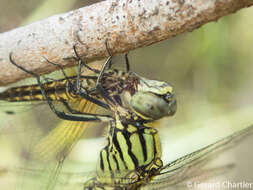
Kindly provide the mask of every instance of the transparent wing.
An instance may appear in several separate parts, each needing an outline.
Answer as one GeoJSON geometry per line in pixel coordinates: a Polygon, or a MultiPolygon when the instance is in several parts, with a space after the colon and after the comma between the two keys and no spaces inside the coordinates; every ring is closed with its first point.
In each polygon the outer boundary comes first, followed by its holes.
{"type": "MultiPolygon", "coordinates": [[[[17,156],[23,159],[22,161],[16,165],[26,168],[30,168],[39,170],[44,172],[37,172],[36,178],[39,183],[36,185],[42,189],[53,189],[56,183],[64,161],[74,146],[84,133],[85,129],[91,124],[86,122],[64,121],[60,121],[55,117],[53,112],[48,107],[48,105],[40,103],[33,104],[32,102],[15,107],[14,114],[7,114],[2,110],[2,117],[4,121],[1,125],[1,137],[7,138],[9,142],[15,142],[13,147],[18,150],[17,156]],[[50,127],[47,129],[47,120],[53,120],[50,127]],[[35,113],[37,119],[31,116],[35,113]],[[43,106],[46,110],[42,110],[43,106]],[[46,112],[45,114],[41,113],[44,111],[46,112]],[[40,127],[36,126],[40,123],[40,127]]],[[[84,99],[78,99],[69,103],[69,105],[76,110],[85,113],[95,113],[97,108],[95,104],[89,102],[84,99]]],[[[20,178],[18,186],[19,186],[24,190],[26,185],[22,182],[26,171],[18,178],[20,178]]],[[[10,110],[11,106],[2,106],[10,110]]]]}
{"type": "MultiPolygon", "coordinates": [[[[253,125],[240,131],[238,131],[229,136],[226,137],[198,150],[184,156],[176,160],[165,165],[158,173],[151,177],[153,179],[141,182],[141,189],[172,189],[187,188],[187,181],[196,181],[198,182],[210,179],[210,178],[219,176],[231,171],[234,167],[234,164],[229,164],[223,165],[218,167],[206,168],[207,164],[215,158],[221,153],[230,148],[232,148],[242,140],[243,140],[248,136],[252,135],[253,131],[253,125]]],[[[135,183],[139,183],[135,175],[127,175],[126,177],[120,178],[114,177],[111,184],[101,184],[101,186],[106,187],[116,188],[123,187],[128,188],[135,183]]],[[[118,174],[119,176],[122,174],[118,174]]],[[[76,179],[78,178],[76,175],[76,179]]],[[[128,172],[131,173],[131,171],[128,172]]]]}
{"type": "MultiPolygon", "coordinates": [[[[204,166],[218,154],[231,147],[232,147],[247,136],[252,135],[253,131],[253,125],[243,130],[236,132],[231,135],[224,138],[214,143],[182,157],[166,165],[161,169],[159,174],[155,175],[151,181],[145,183],[143,182],[140,189],[174,189],[185,188],[187,181],[196,179],[199,181],[203,181],[212,177],[223,174],[231,170],[235,166],[232,164],[228,164],[220,167],[212,168],[205,168],[204,166]]],[[[96,176],[96,172],[69,173],[63,172],[58,174],[57,179],[57,184],[53,184],[55,189],[69,189],[73,190],[78,189],[83,189],[84,184],[96,176]]],[[[136,182],[136,176],[132,175],[128,175],[127,177],[121,178],[114,177],[114,183],[108,184],[101,184],[105,187],[111,188],[124,187],[128,187],[136,182]]],[[[39,179],[41,179],[41,174],[45,175],[45,170],[34,170],[22,169],[20,173],[24,172],[30,184],[39,179]],[[34,180],[30,180],[34,178],[34,180]]],[[[56,174],[54,169],[51,173],[48,169],[47,174],[50,173],[56,174]]],[[[53,179],[52,176],[47,175],[51,179],[53,179]]],[[[3,169],[3,174],[7,171],[3,169]]],[[[119,176],[121,175],[119,172],[119,176]]]]}
{"type": "MultiPolygon", "coordinates": [[[[1,172],[0,181],[0,185],[1,189],[6,189],[10,190],[15,189],[30,190],[34,189],[35,186],[36,188],[37,189],[49,189],[48,184],[44,183],[47,182],[41,177],[44,172],[45,174],[45,170],[22,168],[9,168],[7,169],[3,169],[1,172]],[[22,180],[19,180],[20,176],[22,176],[22,180]]],[[[57,183],[55,183],[53,188],[54,190],[63,189],[73,189],[71,190],[83,189],[83,186],[84,182],[92,178],[95,174],[96,173],[81,172],[83,173],[73,173],[61,172],[58,176],[57,183]]]]}
{"type": "MultiPolygon", "coordinates": [[[[32,171],[30,176],[36,176],[36,180],[33,181],[39,189],[54,189],[54,187],[57,183],[57,179],[60,175],[62,166],[64,161],[69,154],[76,143],[83,135],[85,130],[91,123],[86,122],[64,121],[60,121],[48,106],[47,102],[43,101],[37,102],[4,102],[0,101],[0,118],[2,122],[0,124],[0,148],[1,146],[1,140],[5,142],[12,148],[6,152],[12,154],[12,158],[14,157],[17,159],[11,160],[6,155],[6,161],[0,161],[0,166],[8,166],[6,167],[16,166],[26,168],[31,168],[31,171],[37,170],[36,175],[32,171]]],[[[53,101],[54,106],[58,109],[67,113],[71,112],[70,109],[78,111],[82,113],[94,114],[97,110],[97,106],[82,98],[75,98],[77,99],[72,99],[67,102],[69,108],[61,102],[53,101]]],[[[65,74],[62,72],[57,72],[41,77],[41,83],[54,82],[56,78],[65,78],[65,74]]],[[[17,186],[21,189],[26,189],[26,185],[23,182],[27,172],[18,172],[17,177],[20,179],[14,189],[18,189],[17,186]]],[[[15,84],[14,87],[24,85],[37,84],[36,79],[29,79],[15,84]]],[[[69,76],[76,76],[77,72],[71,68],[63,71],[69,76]]],[[[28,189],[33,189],[28,182],[28,189]]],[[[85,76],[90,72],[86,71],[85,76]]],[[[1,153],[5,154],[2,150],[1,153]]]]}
{"type": "MultiPolygon", "coordinates": [[[[242,130],[236,132],[231,135],[224,138],[196,151],[186,155],[164,166],[160,171],[149,184],[146,184],[142,189],[162,189],[184,182],[188,179],[196,177],[201,174],[205,174],[203,167],[207,163],[223,151],[233,147],[241,140],[245,139],[247,136],[252,135],[253,131],[253,126],[250,126],[242,130]]],[[[228,167],[223,166],[223,169],[231,168],[229,164],[228,167]]],[[[208,176],[212,176],[211,172],[208,176]]],[[[217,172],[214,168],[214,173],[217,172]]],[[[222,168],[218,168],[219,171],[222,168]]]]}
{"type": "MultiPolygon", "coordinates": [[[[37,143],[34,147],[31,153],[32,159],[36,160],[40,160],[46,163],[49,159],[55,166],[54,171],[50,171],[45,173],[45,177],[47,182],[46,181],[47,186],[46,189],[52,189],[57,181],[57,178],[61,170],[62,165],[65,159],[69,154],[72,149],[79,139],[83,134],[89,123],[84,122],[66,121],[61,121],[56,128],[55,128],[46,136],[37,143]]],[[[84,100],[81,101],[76,101],[75,103],[77,108],[83,112],[88,113],[96,113],[96,105],[84,100]]],[[[51,166],[50,168],[49,170],[51,170],[51,166]]]]}

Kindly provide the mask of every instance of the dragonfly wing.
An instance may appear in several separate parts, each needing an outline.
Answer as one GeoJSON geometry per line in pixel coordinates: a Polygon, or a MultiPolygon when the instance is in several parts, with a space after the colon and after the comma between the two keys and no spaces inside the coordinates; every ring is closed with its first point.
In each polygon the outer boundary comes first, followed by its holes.
{"type": "MultiPolygon", "coordinates": [[[[5,168],[1,170],[0,171],[0,185],[1,189],[6,189],[10,190],[15,189],[29,190],[34,189],[35,186],[36,188],[37,189],[50,189],[46,183],[45,184],[46,181],[41,178],[42,173],[46,172],[44,170],[36,169],[20,168],[14,167],[12,168],[5,168]],[[19,176],[18,177],[22,176],[22,182],[20,179],[18,182],[18,186],[15,177],[19,176]],[[39,182],[38,184],[38,179],[43,180],[39,182]]],[[[77,173],[69,172],[61,172],[58,176],[57,182],[59,182],[54,186],[53,190],[78,190],[83,189],[84,183],[86,181],[90,179],[95,176],[95,172],[75,172],[77,173]]]]}
{"type": "MultiPolygon", "coordinates": [[[[86,122],[68,121],[64,120],[59,123],[57,127],[52,130],[48,135],[43,138],[35,145],[31,155],[33,159],[37,159],[46,161],[46,160],[50,159],[55,159],[60,161],[63,158],[67,156],[69,152],[77,141],[83,135],[85,130],[89,125],[90,124],[86,122]]],[[[98,107],[94,104],[90,102],[83,99],[82,100],[74,102],[77,108],[83,112],[91,113],[95,113],[97,108],[98,107]]]]}
{"type": "MultiPolygon", "coordinates": [[[[91,124],[88,122],[67,121],[63,120],[58,124],[59,121],[56,117],[55,122],[56,128],[45,130],[47,124],[46,120],[54,114],[49,110],[48,110],[46,117],[42,117],[41,107],[43,106],[39,103],[28,103],[24,104],[14,103],[10,102],[9,105],[20,105],[12,112],[19,113],[15,115],[7,114],[7,119],[5,112],[1,109],[4,120],[1,124],[0,135],[9,139],[8,134],[13,138],[11,141],[16,141],[14,146],[15,150],[20,144],[21,150],[17,155],[21,155],[22,160],[21,167],[34,169],[38,169],[42,172],[36,174],[33,179],[37,179],[33,183],[41,189],[54,189],[55,184],[57,183],[57,179],[61,171],[62,166],[65,159],[69,154],[73,147],[84,133],[85,129],[91,124]],[[38,113],[37,119],[31,117],[33,113],[38,113]],[[38,123],[38,119],[41,119],[42,126],[36,126],[38,123]],[[25,124],[21,128],[21,123],[25,124]],[[22,116],[29,115],[26,117],[22,116]]],[[[76,110],[82,113],[95,113],[97,108],[96,105],[82,98],[74,101],[69,101],[68,104],[76,110]]],[[[27,172],[19,172],[16,178],[19,178],[17,186],[21,187],[21,189],[30,189],[31,185],[31,182],[25,183],[24,181],[27,172]]],[[[9,109],[15,106],[3,106],[3,108],[9,109]]],[[[44,106],[49,107],[45,102],[44,106]]]]}
{"type": "MultiPolygon", "coordinates": [[[[47,184],[45,189],[53,189],[57,181],[58,176],[61,170],[63,163],[65,159],[69,154],[74,146],[83,134],[89,123],[85,122],[69,121],[61,121],[56,128],[55,128],[46,136],[39,141],[33,148],[31,154],[31,159],[37,161],[46,162],[46,170],[42,174],[46,180],[45,184],[47,184]],[[50,165],[50,167],[47,166],[50,165]]],[[[89,113],[95,113],[97,106],[94,104],[84,99],[80,99],[79,101],[72,102],[72,106],[75,105],[74,107],[78,110],[82,112],[89,113]]]]}
{"type": "Polygon", "coordinates": [[[144,186],[143,189],[161,188],[163,187],[174,186],[179,183],[184,182],[188,179],[193,178],[197,176],[202,173],[199,173],[202,169],[214,156],[216,157],[218,153],[222,153],[223,151],[233,147],[237,143],[253,133],[253,126],[250,126],[242,130],[236,132],[231,135],[219,140],[214,143],[207,146],[196,151],[186,155],[166,165],[161,169],[159,175],[155,176],[151,183],[144,186]]]}

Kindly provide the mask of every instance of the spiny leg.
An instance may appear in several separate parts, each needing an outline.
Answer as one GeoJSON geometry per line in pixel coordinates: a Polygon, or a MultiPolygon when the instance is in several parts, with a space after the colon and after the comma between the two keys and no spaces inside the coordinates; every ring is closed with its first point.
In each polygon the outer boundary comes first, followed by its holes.
{"type": "MultiPolygon", "coordinates": [[[[129,72],[130,68],[129,60],[128,57],[128,53],[125,53],[124,57],[125,57],[126,71],[127,72],[129,72]]],[[[105,41],[106,49],[110,57],[112,57],[112,55],[109,49],[108,44],[108,40],[105,41]]],[[[109,64],[108,62],[108,68],[110,69],[112,65],[111,61],[109,64]]]]}
{"type": "MultiPolygon", "coordinates": [[[[82,76],[81,75],[82,66],[86,67],[88,69],[97,74],[101,72],[100,71],[92,68],[87,65],[88,64],[83,63],[83,61],[79,55],[78,54],[76,48],[76,46],[73,46],[74,51],[78,61],[78,67],[77,82],[76,86],[77,94],[78,94],[82,97],[102,107],[106,109],[109,109],[109,106],[105,103],[88,95],[89,92],[83,87],[81,86],[80,81],[82,76]],[[82,91],[83,88],[85,92],[82,91]]],[[[97,88],[93,89],[96,90],[96,89],[97,88]]]]}
{"type": "Polygon", "coordinates": [[[59,64],[54,63],[50,61],[46,58],[44,57],[45,60],[50,64],[59,68],[61,71],[65,79],[70,83],[72,82],[70,81],[69,78],[64,70],[63,66],[59,64]]]}
{"type": "Polygon", "coordinates": [[[73,47],[77,57],[79,59],[78,62],[78,67],[77,82],[78,83],[74,84],[68,79],[71,78],[67,76],[66,72],[65,72],[63,67],[59,64],[54,63],[50,61],[46,58],[45,58],[48,63],[53,65],[59,67],[63,74],[65,78],[68,82],[73,88],[76,94],[78,94],[82,97],[106,109],[109,109],[109,106],[105,103],[88,95],[88,91],[83,87],[80,85],[81,75],[81,67],[82,65],[86,65],[87,66],[86,64],[83,64],[83,62],[79,56],[78,55],[76,51],[75,46],[73,47]],[[85,90],[85,93],[81,91],[81,88],[85,90]]]}
{"type": "Polygon", "coordinates": [[[110,102],[115,102],[112,99],[104,89],[101,84],[101,81],[106,69],[107,69],[108,66],[110,68],[111,67],[111,63],[112,55],[108,47],[108,44],[106,39],[105,46],[106,44],[106,49],[109,55],[109,57],[103,66],[101,71],[98,77],[96,84],[96,89],[100,91],[101,94],[104,99],[110,100],[110,102]]]}
{"type": "MultiPolygon", "coordinates": [[[[66,101],[60,101],[62,104],[63,102],[63,104],[71,114],[83,114],[83,112],[81,112],[72,108],[71,107],[66,101]]],[[[112,117],[110,115],[100,114],[85,113],[86,116],[90,116],[101,117],[112,117]]]]}
{"type": "MultiPolygon", "coordinates": [[[[65,78],[68,82],[70,85],[71,86],[75,88],[70,88],[75,91],[75,93],[88,100],[96,104],[97,105],[106,109],[109,109],[109,106],[105,103],[88,95],[89,93],[95,91],[95,89],[92,91],[88,92],[88,90],[83,87],[81,88],[85,90],[85,93],[84,93],[79,90],[77,92],[77,88],[69,79],[71,78],[66,76],[66,74],[63,75],[67,77],[67,78],[65,78]]],[[[43,78],[46,82],[55,81],[54,79],[42,76],[43,78]]],[[[95,79],[93,78],[97,79],[97,77],[87,76],[83,76],[81,77],[87,79],[91,78],[89,79],[95,79]]],[[[71,107],[67,107],[66,102],[61,101],[68,110],[72,113],[69,109],[71,107]]],[[[65,73],[63,67],[54,63],[53,64],[54,64],[61,67],[63,73],[65,73]]],[[[73,110],[72,110],[74,115],[74,111],[77,115],[78,112],[77,112],[73,110]]],[[[51,61],[50,64],[52,64],[53,63],[51,61]]],[[[87,115],[89,115],[88,113],[87,115]]],[[[81,115],[81,112],[80,113],[81,115]]]]}
{"type": "Polygon", "coordinates": [[[87,90],[81,86],[80,82],[81,80],[82,66],[83,66],[90,70],[91,71],[93,71],[95,73],[99,73],[99,71],[98,71],[94,69],[93,69],[87,65],[88,64],[83,63],[83,61],[79,55],[78,54],[76,48],[76,46],[73,46],[74,52],[77,58],[78,62],[78,69],[77,78],[76,89],[79,94],[81,92],[81,88],[83,88],[86,92],[87,94],[87,90]]]}
{"type": "Polygon", "coordinates": [[[112,56],[112,55],[109,49],[108,45],[108,41],[106,38],[105,44],[108,55],[109,53],[109,58],[107,60],[105,65],[104,66],[107,64],[109,69],[111,68],[112,64],[111,60],[112,56]]]}
{"type": "MultiPolygon", "coordinates": [[[[70,82],[69,78],[64,70],[65,69],[61,66],[63,65],[57,64],[55,63],[50,61],[45,57],[43,58],[50,64],[59,68],[61,71],[64,77],[64,79],[66,79],[70,85],[73,85],[71,81],[70,82]]],[[[63,100],[60,100],[61,104],[62,102],[63,104],[67,109],[70,113],[74,114],[78,114],[76,113],[80,114],[81,113],[76,110],[73,110],[68,104],[68,103],[63,100]]],[[[49,80],[54,81],[56,80],[46,77],[42,76],[46,82],[49,82],[49,80]]]]}
{"type": "MultiPolygon", "coordinates": [[[[81,74],[82,66],[84,66],[88,69],[92,71],[97,74],[101,72],[100,71],[92,68],[87,65],[88,64],[83,63],[83,61],[78,54],[76,50],[76,49],[75,45],[73,48],[76,55],[78,59],[78,67],[77,82],[76,86],[77,92],[80,96],[88,100],[91,100],[89,99],[93,97],[88,96],[88,92],[89,93],[85,88],[81,86],[80,82],[81,78],[81,74]],[[83,89],[84,89],[86,93],[84,93],[80,90],[83,89]]],[[[106,109],[109,109],[109,106],[105,103],[99,100],[94,99],[93,101],[97,103],[96,104],[106,109]]],[[[91,91],[91,92],[96,90],[96,88],[91,91]]]]}
{"type": "Polygon", "coordinates": [[[63,68],[62,65],[54,63],[50,61],[46,58],[45,58],[48,63],[60,68],[65,78],[74,89],[75,93],[88,100],[106,109],[109,109],[109,106],[105,103],[88,95],[88,91],[83,87],[80,85],[81,75],[81,67],[84,66],[90,70],[96,73],[100,71],[91,68],[86,64],[83,63],[83,61],[78,54],[74,45],[73,48],[78,60],[78,67],[77,82],[78,83],[74,84],[69,80],[69,78],[63,68]],[[85,92],[81,91],[81,88],[84,89],[85,92]]]}
{"type": "MultiPolygon", "coordinates": [[[[110,100],[113,104],[114,101],[113,100],[104,89],[101,84],[101,80],[103,76],[106,69],[111,67],[112,64],[111,63],[112,55],[109,49],[108,45],[108,41],[106,40],[105,42],[107,53],[108,51],[109,57],[103,66],[101,71],[98,77],[96,84],[96,89],[99,90],[104,99],[110,100]]],[[[128,72],[130,69],[129,61],[128,58],[128,54],[125,54],[126,71],[128,72]]]]}
{"type": "Polygon", "coordinates": [[[88,66],[89,65],[83,62],[83,61],[77,52],[75,44],[73,47],[75,55],[76,55],[78,62],[80,62],[81,66],[83,66],[87,68],[89,70],[97,74],[101,73],[100,72],[99,70],[91,68],[92,67],[88,66]]]}
{"type": "Polygon", "coordinates": [[[43,76],[42,75],[43,80],[47,83],[56,81],[55,80],[55,79],[43,76]]]}
{"type": "MultiPolygon", "coordinates": [[[[76,121],[102,121],[100,120],[106,121],[111,120],[111,116],[106,116],[106,115],[102,117],[99,116],[99,117],[94,116],[90,117],[85,117],[85,113],[79,114],[81,115],[68,114],[64,112],[58,111],[55,107],[52,102],[47,95],[42,83],[41,84],[40,76],[37,74],[31,71],[30,71],[19,65],[13,60],[12,55],[12,51],[9,55],[9,59],[11,63],[20,69],[36,78],[42,94],[45,99],[50,107],[50,108],[59,118],[67,120],[76,121]]],[[[90,101],[93,103],[95,102],[90,101]]]]}
{"type": "Polygon", "coordinates": [[[130,68],[129,60],[128,57],[128,53],[126,53],[124,57],[125,57],[126,71],[129,72],[130,68]]]}

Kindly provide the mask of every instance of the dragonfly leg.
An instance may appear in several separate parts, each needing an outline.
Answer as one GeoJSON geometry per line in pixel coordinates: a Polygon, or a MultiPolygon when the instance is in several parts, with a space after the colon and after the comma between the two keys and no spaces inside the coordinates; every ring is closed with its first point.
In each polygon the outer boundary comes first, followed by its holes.
{"type": "Polygon", "coordinates": [[[80,65],[80,66],[84,66],[85,67],[89,70],[93,72],[98,74],[99,72],[100,74],[100,71],[96,69],[94,69],[89,66],[87,65],[89,64],[84,63],[84,62],[81,58],[77,52],[76,47],[74,44],[73,49],[75,54],[77,58],[78,62],[80,65]]]}
{"type": "Polygon", "coordinates": [[[62,111],[57,110],[55,106],[54,106],[52,102],[47,95],[47,94],[44,88],[39,75],[31,71],[30,71],[19,65],[13,60],[12,55],[12,51],[9,55],[9,59],[11,63],[20,69],[29,74],[35,77],[37,81],[40,88],[42,94],[45,99],[50,107],[50,108],[59,118],[67,120],[76,121],[102,121],[100,120],[106,121],[111,120],[111,116],[104,116],[102,117],[94,115],[95,116],[86,115],[85,117],[85,113],[79,114],[69,114],[62,111]]]}
{"type": "MultiPolygon", "coordinates": [[[[102,75],[103,77],[104,69],[106,67],[103,67],[103,69],[100,74],[96,83],[96,89],[99,90],[99,91],[103,98],[110,101],[110,102],[114,102],[113,100],[105,90],[102,86],[101,81],[102,75]]],[[[105,66],[106,66],[107,62],[109,62],[111,58],[110,56],[107,61],[104,66],[105,66]]]]}
{"type": "Polygon", "coordinates": [[[111,117],[111,116],[103,114],[97,114],[87,113],[81,112],[72,108],[71,109],[71,105],[70,107],[69,104],[65,101],[61,101],[68,111],[72,114],[83,114],[88,116],[89,114],[89,116],[104,117],[111,117]]]}
{"type": "Polygon", "coordinates": [[[103,66],[101,72],[99,74],[96,84],[96,89],[99,90],[103,98],[111,101],[112,103],[113,101],[112,99],[104,89],[102,86],[101,81],[102,78],[104,74],[106,69],[111,67],[111,63],[112,55],[109,49],[107,40],[106,39],[105,46],[106,44],[106,49],[109,55],[108,59],[107,60],[103,66]]]}
{"type": "Polygon", "coordinates": [[[64,70],[63,66],[59,64],[54,63],[50,61],[46,58],[44,57],[45,60],[50,64],[59,68],[61,71],[66,80],[70,83],[72,82],[70,81],[69,78],[64,70]]]}
{"type": "MultiPolygon", "coordinates": [[[[115,102],[113,100],[109,95],[104,89],[102,86],[101,81],[105,72],[105,71],[107,68],[111,68],[112,62],[111,64],[112,56],[112,55],[109,49],[108,45],[108,41],[106,39],[105,46],[106,44],[106,49],[109,55],[109,57],[103,66],[101,71],[98,77],[96,84],[96,89],[100,91],[100,93],[104,99],[108,100],[113,103],[115,102]]],[[[129,71],[130,69],[130,67],[128,58],[128,54],[125,54],[125,56],[126,70],[129,71]]]]}
{"type": "Polygon", "coordinates": [[[81,59],[77,53],[75,46],[74,47],[74,51],[78,59],[78,67],[77,82],[78,83],[74,84],[69,80],[69,78],[63,68],[62,65],[54,63],[50,61],[46,58],[44,57],[48,63],[53,65],[59,67],[65,78],[71,86],[73,86],[75,90],[73,91],[77,91],[76,93],[80,95],[82,97],[106,109],[110,108],[109,107],[108,105],[103,102],[100,101],[100,100],[93,98],[90,96],[88,94],[87,90],[80,85],[81,75],[81,66],[83,65],[90,70],[92,70],[94,72],[99,72],[98,70],[94,70],[85,64],[84,64],[82,59],[81,59]],[[85,90],[86,92],[87,93],[81,92],[81,88],[85,90]]]}
{"type": "Polygon", "coordinates": [[[55,79],[47,77],[42,76],[43,80],[47,83],[56,81],[55,80],[55,79]]]}
{"type": "MultiPolygon", "coordinates": [[[[125,53],[124,57],[125,57],[126,71],[129,72],[130,68],[129,60],[128,57],[128,53],[125,53]]],[[[106,39],[105,46],[106,44],[106,49],[110,57],[112,57],[112,55],[109,49],[108,45],[108,41],[106,39]]],[[[108,68],[110,69],[112,65],[112,64],[110,61],[108,64],[108,68]]]]}
{"type": "Polygon", "coordinates": [[[125,57],[126,71],[129,72],[130,68],[130,66],[128,56],[128,52],[127,54],[126,52],[125,57]]]}
{"type": "Polygon", "coordinates": [[[59,101],[62,102],[62,103],[71,114],[80,114],[83,113],[77,110],[73,109],[72,109],[66,101],[59,101]]]}
{"type": "Polygon", "coordinates": [[[107,59],[106,64],[107,64],[109,69],[111,68],[112,64],[111,60],[112,56],[112,55],[109,49],[108,45],[108,41],[107,38],[105,42],[106,50],[109,55],[110,60],[108,61],[107,59]]]}
{"type": "Polygon", "coordinates": [[[108,103],[107,105],[106,103],[101,101],[98,99],[92,97],[85,92],[81,91],[80,93],[79,91],[79,97],[80,95],[83,99],[84,98],[89,101],[97,105],[106,109],[109,109],[108,103]]]}
{"type": "Polygon", "coordinates": [[[80,82],[81,78],[81,71],[82,66],[83,66],[92,71],[95,73],[99,73],[99,71],[90,67],[87,64],[86,65],[78,54],[76,48],[76,46],[73,46],[74,51],[76,56],[78,59],[78,67],[77,82],[76,86],[77,94],[78,94],[82,97],[93,103],[97,104],[97,105],[102,107],[106,109],[109,109],[109,106],[105,103],[99,100],[94,98],[89,95],[87,90],[81,86],[80,82]],[[85,92],[82,91],[83,88],[85,92]]]}

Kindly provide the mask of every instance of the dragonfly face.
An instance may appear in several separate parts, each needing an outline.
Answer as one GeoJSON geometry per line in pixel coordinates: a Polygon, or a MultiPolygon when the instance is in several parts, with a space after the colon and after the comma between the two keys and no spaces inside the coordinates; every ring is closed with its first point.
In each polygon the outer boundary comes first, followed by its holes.
{"type": "Polygon", "coordinates": [[[151,80],[141,77],[140,78],[140,84],[138,87],[138,93],[133,96],[131,102],[131,104],[135,112],[141,114],[149,120],[156,120],[162,118],[162,117],[171,116],[175,114],[177,107],[174,91],[173,87],[169,84],[165,82],[161,81],[151,80]]]}
{"type": "Polygon", "coordinates": [[[118,112],[121,116],[125,115],[125,117],[134,117],[133,114],[134,113],[140,118],[150,121],[153,121],[167,116],[171,116],[175,114],[177,107],[174,91],[172,86],[165,82],[153,80],[149,80],[136,74],[137,73],[131,72],[125,73],[125,72],[114,70],[114,72],[110,71],[106,75],[106,72],[103,79],[102,77],[102,85],[105,91],[111,98],[105,98],[105,101],[110,105],[113,112],[118,112]],[[116,78],[115,73],[118,73],[116,78]]]}

